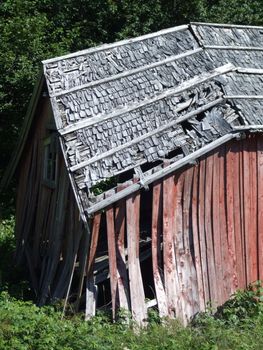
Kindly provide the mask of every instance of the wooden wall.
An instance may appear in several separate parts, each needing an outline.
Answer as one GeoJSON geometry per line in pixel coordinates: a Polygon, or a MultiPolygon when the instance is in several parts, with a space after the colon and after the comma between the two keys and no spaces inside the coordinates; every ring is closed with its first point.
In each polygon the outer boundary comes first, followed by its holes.
{"type": "Polygon", "coordinates": [[[17,244],[16,258],[18,262],[26,262],[30,272],[32,283],[40,305],[51,299],[66,297],[74,271],[76,282],[74,291],[81,297],[84,273],[86,277],[86,319],[95,314],[98,284],[106,280],[109,270],[112,314],[114,319],[119,308],[130,310],[134,319],[140,324],[145,324],[147,317],[147,308],[156,303],[160,316],[178,317],[185,325],[197,311],[204,310],[208,302],[215,306],[223,304],[237,288],[243,288],[251,282],[263,278],[263,135],[254,134],[242,140],[230,142],[201,158],[198,163],[173,174],[151,185],[148,194],[143,190],[108,207],[103,213],[96,213],[92,220],[90,245],[79,217],[79,213],[61,153],[58,157],[58,182],[52,189],[43,182],[44,140],[49,132],[46,127],[50,117],[50,107],[48,102],[43,102],[32,129],[34,136],[29,137],[18,171],[17,214],[16,226],[17,244]],[[106,250],[106,260],[98,250],[100,244],[106,250]],[[150,302],[144,301],[149,294],[147,290],[153,291],[150,302]]]}
{"type": "MultiPolygon", "coordinates": [[[[243,288],[251,282],[263,278],[263,159],[263,136],[254,134],[242,140],[230,142],[202,158],[197,164],[175,173],[154,184],[151,188],[152,213],[150,227],[154,292],[160,316],[178,317],[185,325],[199,310],[204,310],[207,304],[214,306],[223,304],[237,288],[243,288]]],[[[137,322],[143,325],[147,316],[147,307],[150,303],[145,303],[145,284],[142,278],[140,241],[143,217],[141,208],[146,206],[142,199],[142,193],[138,192],[128,198],[117,203],[106,210],[107,236],[109,251],[109,264],[113,318],[119,307],[129,309],[137,322]]],[[[88,285],[94,283],[92,276],[96,247],[102,233],[100,229],[101,213],[96,213],[93,222],[91,251],[88,272],[88,285]]],[[[92,316],[92,294],[94,289],[88,287],[86,318],[92,316]]]]}
{"type": "Polygon", "coordinates": [[[57,168],[57,181],[54,187],[47,185],[43,180],[44,152],[44,141],[51,132],[48,128],[52,122],[52,114],[48,99],[41,99],[28,140],[18,170],[17,208],[16,213],[16,232],[17,242],[16,259],[18,263],[26,263],[29,269],[31,281],[39,304],[44,304],[46,300],[65,297],[73,269],[77,263],[83,265],[84,254],[79,249],[83,231],[76,202],[71,187],[61,151],[58,151],[57,168]],[[81,255],[83,260],[78,262],[81,255]]]}

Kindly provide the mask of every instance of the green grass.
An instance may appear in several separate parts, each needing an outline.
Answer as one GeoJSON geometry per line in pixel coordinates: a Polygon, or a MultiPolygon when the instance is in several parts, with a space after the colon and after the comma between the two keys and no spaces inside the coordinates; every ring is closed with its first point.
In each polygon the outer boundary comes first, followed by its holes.
{"type": "Polygon", "coordinates": [[[14,218],[0,222],[0,269],[1,273],[0,294],[0,350],[86,350],[92,349],[105,350],[111,349],[116,350],[176,350],[240,350],[263,350],[263,309],[262,288],[260,283],[253,284],[246,291],[239,291],[222,307],[214,314],[209,310],[205,313],[198,315],[188,327],[184,328],[176,321],[166,321],[161,323],[156,312],[151,311],[148,327],[139,332],[133,332],[132,327],[119,322],[112,324],[106,313],[97,315],[92,321],[84,322],[82,315],[71,316],[66,319],[61,319],[61,313],[59,305],[39,308],[29,301],[25,301],[25,291],[28,287],[24,281],[22,272],[13,267],[13,255],[15,244],[14,233],[14,218]]]}
{"type": "Polygon", "coordinates": [[[138,333],[132,331],[132,327],[119,323],[112,324],[106,314],[99,315],[89,322],[84,322],[80,315],[75,316],[68,319],[61,319],[61,312],[50,306],[39,308],[30,302],[20,301],[10,297],[5,291],[0,294],[0,349],[24,350],[40,350],[44,349],[69,350],[99,349],[146,350],[154,349],[163,350],[167,349],[190,350],[200,349],[205,350],[230,349],[240,349],[244,350],[253,349],[263,349],[263,307],[260,299],[261,287],[257,286],[245,291],[239,292],[214,316],[209,312],[199,315],[190,326],[184,328],[176,321],[167,321],[162,325],[155,314],[147,328],[138,333]]]}

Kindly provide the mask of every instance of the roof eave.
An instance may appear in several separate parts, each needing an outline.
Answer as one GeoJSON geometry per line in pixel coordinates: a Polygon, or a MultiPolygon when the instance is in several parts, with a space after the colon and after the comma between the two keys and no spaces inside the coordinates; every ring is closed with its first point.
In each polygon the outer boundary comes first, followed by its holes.
{"type": "Polygon", "coordinates": [[[0,193],[6,187],[8,186],[14,174],[19,162],[23,152],[25,145],[34,117],[35,113],[41,93],[42,92],[45,79],[44,78],[43,70],[41,70],[33,91],[27,111],[25,117],[24,121],[20,135],[17,145],[5,172],[0,182],[0,193]]]}

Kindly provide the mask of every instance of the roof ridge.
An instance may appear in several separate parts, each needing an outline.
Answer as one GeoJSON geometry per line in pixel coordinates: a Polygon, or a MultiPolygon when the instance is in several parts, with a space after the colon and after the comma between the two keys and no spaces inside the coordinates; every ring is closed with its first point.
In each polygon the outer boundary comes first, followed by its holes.
{"type": "Polygon", "coordinates": [[[138,42],[148,39],[175,32],[189,29],[189,24],[178,26],[177,26],[165,29],[152,33],[150,33],[136,37],[130,38],[131,39],[126,39],[112,43],[109,43],[100,45],[68,54],[53,58],[41,61],[44,66],[45,65],[50,63],[59,61],[63,59],[73,58],[82,55],[88,54],[105,50],[126,45],[131,43],[138,42]]]}
{"type": "Polygon", "coordinates": [[[215,27],[230,28],[251,29],[263,29],[263,26],[244,25],[236,24],[229,24],[215,23],[197,22],[190,22],[190,27],[195,25],[198,26],[211,26],[215,27]]]}

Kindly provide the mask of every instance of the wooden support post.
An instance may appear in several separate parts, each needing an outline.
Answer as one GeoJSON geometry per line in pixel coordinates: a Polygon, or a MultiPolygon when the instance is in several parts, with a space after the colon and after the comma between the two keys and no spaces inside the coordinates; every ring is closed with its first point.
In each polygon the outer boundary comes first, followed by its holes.
{"type": "MultiPolygon", "coordinates": [[[[125,214],[126,204],[125,200],[121,200],[117,202],[115,212],[115,227],[117,243],[116,251],[117,263],[117,280],[119,300],[119,306],[120,308],[128,311],[130,307],[129,289],[128,282],[128,278],[126,266],[125,249],[125,214]]],[[[121,190],[123,186],[119,185],[117,190],[121,190]]]]}
{"type": "Polygon", "coordinates": [[[95,315],[96,303],[96,288],[94,284],[94,277],[93,272],[96,252],[97,248],[99,233],[101,218],[101,214],[97,212],[94,216],[92,228],[92,234],[90,248],[89,255],[86,272],[86,303],[85,320],[87,320],[91,318],[91,317],[95,315]]]}
{"type": "Polygon", "coordinates": [[[175,220],[175,200],[176,202],[175,191],[174,176],[167,176],[163,181],[163,248],[164,270],[164,274],[165,290],[167,298],[168,313],[170,317],[176,317],[179,312],[177,304],[178,304],[178,295],[177,284],[176,277],[177,279],[176,266],[174,244],[175,220]]]}
{"type": "Polygon", "coordinates": [[[159,260],[160,262],[161,246],[160,238],[162,231],[162,182],[153,183],[152,215],[152,256],[153,276],[156,296],[158,307],[160,317],[164,317],[168,316],[168,312],[167,301],[164,289],[162,278],[160,271],[159,260]]]}
{"type": "Polygon", "coordinates": [[[147,318],[147,311],[145,303],[145,297],[143,284],[140,266],[139,253],[139,241],[140,229],[139,225],[140,213],[140,194],[137,192],[129,197],[126,201],[127,234],[128,252],[128,258],[129,280],[130,287],[131,305],[131,309],[133,318],[139,326],[144,326],[147,318]]]}
{"type": "Polygon", "coordinates": [[[108,251],[109,261],[110,283],[111,287],[112,309],[112,315],[114,321],[116,316],[117,298],[117,271],[116,250],[115,228],[114,225],[114,210],[113,206],[112,206],[107,209],[106,213],[107,227],[107,231],[108,251]]]}

